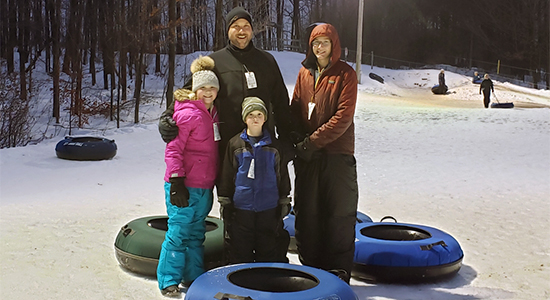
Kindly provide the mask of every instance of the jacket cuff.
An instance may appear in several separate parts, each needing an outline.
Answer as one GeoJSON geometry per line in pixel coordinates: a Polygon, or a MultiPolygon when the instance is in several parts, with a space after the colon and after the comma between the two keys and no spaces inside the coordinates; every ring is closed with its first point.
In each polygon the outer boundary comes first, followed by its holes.
{"type": "Polygon", "coordinates": [[[291,197],[285,197],[280,199],[279,198],[278,203],[280,205],[286,205],[291,203],[291,197]]]}
{"type": "Polygon", "coordinates": [[[232,202],[230,198],[228,197],[222,196],[218,196],[218,201],[222,207],[223,206],[224,206],[231,203],[232,202]]]}

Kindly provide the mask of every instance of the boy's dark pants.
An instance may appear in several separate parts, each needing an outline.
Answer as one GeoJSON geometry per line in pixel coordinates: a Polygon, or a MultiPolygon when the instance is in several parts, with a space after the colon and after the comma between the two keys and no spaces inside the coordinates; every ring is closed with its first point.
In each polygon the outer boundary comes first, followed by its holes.
{"type": "Polygon", "coordinates": [[[302,264],[328,270],[334,270],[341,269],[346,271],[349,277],[352,268],[355,248],[355,230],[358,195],[356,161],[353,155],[335,154],[327,154],[323,153],[320,158],[307,162],[298,158],[294,160],[296,177],[295,186],[294,210],[296,215],[295,227],[297,247],[302,264]]]}
{"type": "Polygon", "coordinates": [[[235,208],[231,217],[223,221],[228,235],[225,242],[227,259],[230,264],[254,262],[282,262],[287,263],[288,259],[286,256],[290,239],[288,232],[283,227],[283,223],[279,207],[268,210],[259,212],[237,209],[235,208]]]}

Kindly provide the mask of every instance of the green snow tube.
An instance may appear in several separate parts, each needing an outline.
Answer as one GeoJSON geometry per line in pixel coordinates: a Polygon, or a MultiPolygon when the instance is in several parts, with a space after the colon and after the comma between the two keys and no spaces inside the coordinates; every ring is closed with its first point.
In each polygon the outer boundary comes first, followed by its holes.
{"type": "MultiPolygon", "coordinates": [[[[156,277],[156,272],[162,244],[164,240],[167,229],[168,216],[150,216],[136,219],[123,226],[120,230],[115,241],[115,256],[122,267],[132,272],[148,276],[156,277]]],[[[204,246],[204,263],[207,270],[222,266],[223,250],[223,223],[220,219],[208,216],[206,219],[206,230],[204,246]]]]}

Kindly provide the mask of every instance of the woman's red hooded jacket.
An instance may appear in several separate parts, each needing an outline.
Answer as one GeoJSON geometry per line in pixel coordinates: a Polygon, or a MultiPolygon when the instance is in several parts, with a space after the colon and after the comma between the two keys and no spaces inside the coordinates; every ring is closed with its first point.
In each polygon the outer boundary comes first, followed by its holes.
{"type": "Polygon", "coordinates": [[[300,70],[297,79],[291,103],[291,109],[293,120],[301,132],[299,133],[309,135],[311,141],[317,148],[321,148],[328,153],[348,154],[353,155],[355,138],[354,131],[354,118],[357,96],[357,76],[355,71],[346,63],[340,60],[341,48],[338,34],[335,28],[329,24],[322,24],[315,27],[310,35],[308,52],[300,70]],[[320,75],[315,85],[314,73],[317,68],[317,59],[312,50],[312,41],[319,36],[325,36],[331,39],[332,49],[330,63],[320,75]],[[316,104],[309,119],[308,117],[308,109],[310,102],[316,104]]]}

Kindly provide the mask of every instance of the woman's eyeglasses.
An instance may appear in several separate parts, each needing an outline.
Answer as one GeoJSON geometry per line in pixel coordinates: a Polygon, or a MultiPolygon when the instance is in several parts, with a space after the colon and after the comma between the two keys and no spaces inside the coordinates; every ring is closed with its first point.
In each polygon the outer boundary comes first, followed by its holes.
{"type": "Polygon", "coordinates": [[[313,41],[312,44],[313,47],[320,47],[318,46],[326,47],[330,46],[331,42],[329,41],[313,41]]]}

